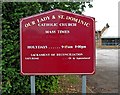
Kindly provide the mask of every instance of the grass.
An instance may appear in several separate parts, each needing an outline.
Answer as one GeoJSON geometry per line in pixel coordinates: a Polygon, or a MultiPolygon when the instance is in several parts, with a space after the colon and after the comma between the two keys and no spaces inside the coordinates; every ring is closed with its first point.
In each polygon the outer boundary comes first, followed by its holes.
{"type": "Polygon", "coordinates": [[[81,80],[80,76],[76,75],[62,75],[64,76],[60,76],[59,83],[59,88],[57,92],[58,93],[79,93],[77,92],[81,93],[81,80]]]}
{"type": "MultiPolygon", "coordinates": [[[[82,80],[80,75],[62,75],[64,76],[60,76],[59,81],[59,87],[57,91],[55,92],[58,93],[82,93],[82,80]]],[[[86,90],[87,88],[87,93],[91,93],[91,90],[87,85],[86,90]]]]}

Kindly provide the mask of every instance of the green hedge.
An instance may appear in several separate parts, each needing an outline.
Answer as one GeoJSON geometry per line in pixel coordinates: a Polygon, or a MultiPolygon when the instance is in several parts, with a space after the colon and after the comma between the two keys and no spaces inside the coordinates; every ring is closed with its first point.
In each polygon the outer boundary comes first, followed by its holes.
{"type": "MultiPolygon", "coordinates": [[[[3,3],[2,6],[3,13],[2,26],[2,62],[2,94],[6,95],[9,93],[13,95],[21,94],[30,93],[30,77],[28,76],[21,76],[20,73],[20,57],[19,36],[19,22],[20,18],[32,15],[40,12],[41,7],[39,3],[3,3]]],[[[53,91],[57,88],[58,82],[58,77],[56,76],[37,76],[36,79],[36,93],[55,92],[53,91]]]]}
{"type": "MultiPolygon", "coordinates": [[[[85,3],[75,2],[77,3],[72,3],[68,2],[64,3],[54,2],[50,3],[44,2],[13,2],[9,3],[5,2],[3,3],[2,4],[2,93],[3,95],[7,95],[10,93],[11,95],[15,95],[30,93],[30,77],[28,76],[21,76],[20,73],[20,48],[19,43],[20,45],[19,38],[20,40],[19,35],[19,24],[20,18],[26,17],[29,16],[42,12],[58,8],[59,9],[67,10],[81,14],[85,7],[86,6],[85,3]]],[[[44,92],[50,93],[54,92],[57,88],[58,84],[58,76],[37,76],[36,79],[36,93],[46,93],[44,92]]],[[[88,6],[91,7],[91,5],[88,1],[88,6]]]]}

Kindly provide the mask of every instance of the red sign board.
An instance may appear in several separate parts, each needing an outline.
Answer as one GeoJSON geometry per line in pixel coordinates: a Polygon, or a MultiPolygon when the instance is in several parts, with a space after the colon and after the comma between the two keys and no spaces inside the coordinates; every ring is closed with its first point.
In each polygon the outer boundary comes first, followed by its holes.
{"type": "Polygon", "coordinates": [[[95,22],[94,18],[73,13],[56,9],[57,10],[54,10],[39,14],[24,18],[21,19],[20,24],[20,48],[21,74],[26,75],[50,75],[71,74],[94,74],[95,70],[95,22]]]}

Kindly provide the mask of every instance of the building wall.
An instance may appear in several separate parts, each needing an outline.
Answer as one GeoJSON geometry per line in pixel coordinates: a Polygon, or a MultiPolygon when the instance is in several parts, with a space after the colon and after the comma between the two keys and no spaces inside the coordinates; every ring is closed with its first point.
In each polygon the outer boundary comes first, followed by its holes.
{"type": "Polygon", "coordinates": [[[120,38],[101,38],[101,44],[100,48],[120,48],[120,38]]]}
{"type": "Polygon", "coordinates": [[[120,44],[120,38],[102,38],[102,45],[105,46],[119,46],[120,44]]]}

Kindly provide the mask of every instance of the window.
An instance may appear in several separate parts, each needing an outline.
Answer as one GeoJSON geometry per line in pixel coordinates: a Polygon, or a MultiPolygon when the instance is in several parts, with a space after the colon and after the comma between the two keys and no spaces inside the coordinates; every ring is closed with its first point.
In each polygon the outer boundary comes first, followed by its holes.
{"type": "Polygon", "coordinates": [[[107,46],[115,46],[120,45],[120,38],[103,38],[102,41],[102,45],[107,46]]]}

